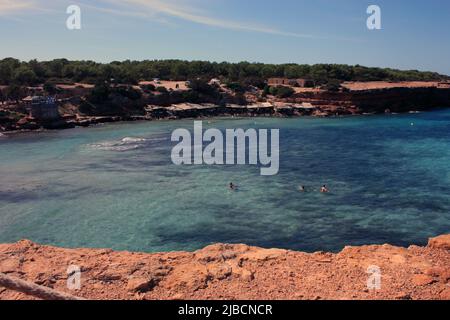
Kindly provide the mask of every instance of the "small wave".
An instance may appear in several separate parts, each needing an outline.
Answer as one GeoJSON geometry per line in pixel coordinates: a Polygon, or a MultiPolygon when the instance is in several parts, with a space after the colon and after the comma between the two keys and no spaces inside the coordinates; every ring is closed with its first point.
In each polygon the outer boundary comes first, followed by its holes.
{"type": "Polygon", "coordinates": [[[146,141],[153,142],[168,141],[171,139],[167,137],[162,137],[164,138],[156,138],[146,139],[146,141]]]}
{"type": "Polygon", "coordinates": [[[94,144],[90,144],[89,147],[93,149],[105,151],[116,151],[120,152],[138,149],[142,147],[143,147],[143,143],[147,141],[145,138],[126,137],[118,141],[107,141],[99,143],[94,144]]]}
{"type": "Polygon", "coordinates": [[[124,143],[135,143],[144,142],[147,140],[144,138],[127,137],[120,140],[124,143]]]}
{"type": "Polygon", "coordinates": [[[89,146],[93,149],[105,151],[116,151],[120,152],[132,150],[137,149],[141,147],[140,145],[136,145],[116,146],[109,146],[102,144],[94,144],[89,146]]]}

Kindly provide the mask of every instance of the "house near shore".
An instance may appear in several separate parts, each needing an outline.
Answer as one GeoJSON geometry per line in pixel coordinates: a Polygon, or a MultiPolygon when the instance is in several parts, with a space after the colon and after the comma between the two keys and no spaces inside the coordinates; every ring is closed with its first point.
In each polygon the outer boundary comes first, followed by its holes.
{"type": "Polygon", "coordinates": [[[58,106],[54,97],[34,96],[28,96],[22,100],[26,105],[29,112],[30,117],[42,121],[49,121],[59,119],[60,117],[58,106]]]}
{"type": "Polygon", "coordinates": [[[220,86],[221,84],[221,80],[216,78],[214,78],[209,81],[209,85],[216,86],[220,86]]]}
{"type": "Polygon", "coordinates": [[[315,87],[315,81],[310,79],[306,79],[300,78],[296,79],[282,78],[269,78],[267,82],[269,86],[282,86],[303,87],[301,88],[310,87],[315,87]]]}

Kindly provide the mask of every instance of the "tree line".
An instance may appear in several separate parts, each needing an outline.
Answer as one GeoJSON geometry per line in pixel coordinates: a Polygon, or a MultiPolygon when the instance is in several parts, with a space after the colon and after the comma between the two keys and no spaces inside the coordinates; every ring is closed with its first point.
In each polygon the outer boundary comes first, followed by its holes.
{"type": "Polygon", "coordinates": [[[135,84],[141,80],[146,80],[157,78],[164,80],[191,80],[199,78],[219,78],[227,82],[234,82],[262,86],[265,80],[272,77],[301,78],[313,79],[318,84],[325,84],[338,81],[420,81],[448,80],[450,77],[433,72],[423,72],[415,70],[404,71],[395,69],[366,67],[358,65],[326,64],[307,65],[293,64],[270,64],[243,62],[238,63],[176,60],[115,61],[110,63],[100,63],[92,61],[70,61],[66,59],[57,59],[49,61],[42,61],[32,60],[27,62],[12,58],[6,58],[0,61],[0,85],[25,85],[30,86],[49,82],[58,83],[68,83],[81,82],[94,84],[103,81],[113,81],[119,83],[135,84]]]}

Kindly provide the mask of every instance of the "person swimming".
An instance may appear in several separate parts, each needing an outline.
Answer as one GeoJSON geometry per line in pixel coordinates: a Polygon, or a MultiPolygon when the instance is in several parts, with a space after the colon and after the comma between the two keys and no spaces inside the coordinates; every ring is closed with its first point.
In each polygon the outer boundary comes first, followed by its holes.
{"type": "Polygon", "coordinates": [[[322,193],[329,193],[329,190],[326,185],[323,185],[320,191],[322,193]]]}
{"type": "Polygon", "coordinates": [[[229,185],[230,190],[234,190],[233,191],[237,190],[237,186],[236,186],[231,182],[229,185]]]}
{"type": "Polygon", "coordinates": [[[300,186],[299,189],[300,192],[306,192],[306,187],[304,186],[300,186]]]}

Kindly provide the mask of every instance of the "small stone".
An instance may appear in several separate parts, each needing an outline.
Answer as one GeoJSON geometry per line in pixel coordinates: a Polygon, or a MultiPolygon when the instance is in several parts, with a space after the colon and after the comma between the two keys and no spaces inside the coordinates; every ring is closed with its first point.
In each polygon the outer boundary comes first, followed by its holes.
{"type": "Polygon", "coordinates": [[[432,277],[438,277],[442,282],[447,283],[450,278],[450,270],[446,268],[442,267],[433,267],[426,270],[425,269],[425,274],[432,277]]]}
{"type": "Polygon", "coordinates": [[[241,279],[245,281],[247,281],[249,282],[254,280],[254,273],[248,270],[244,269],[243,269],[240,274],[241,279]]]}
{"type": "Polygon", "coordinates": [[[424,274],[413,275],[412,282],[417,286],[424,286],[429,285],[435,282],[434,278],[424,274]]]}
{"type": "Polygon", "coordinates": [[[245,259],[246,259],[250,261],[259,261],[263,262],[276,259],[281,258],[286,256],[288,252],[287,250],[277,249],[259,249],[259,250],[245,254],[245,259]]]}
{"type": "Polygon", "coordinates": [[[412,298],[410,294],[406,293],[400,293],[394,298],[397,300],[412,300],[412,298]]]}
{"type": "Polygon", "coordinates": [[[128,280],[127,289],[128,291],[137,292],[147,292],[152,290],[156,285],[153,279],[145,277],[133,277],[128,280]]]}
{"type": "Polygon", "coordinates": [[[220,264],[222,265],[215,265],[208,268],[209,274],[215,279],[219,280],[223,280],[227,278],[232,275],[232,269],[229,265],[225,264],[220,264]]]}
{"type": "Polygon", "coordinates": [[[172,296],[169,298],[169,300],[173,300],[177,301],[184,300],[183,297],[183,295],[181,294],[176,294],[172,296]]]}
{"type": "Polygon", "coordinates": [[[0,263],[0,272],[3,273],[11,273],[20,271],[20,267],[21,265],[19,259],[18,259],[10,258],[12,259],[7,259],[1,262],[0,263]]]}
{"type": "Polygon", "coordinates": [[[178,285],[182,288],[184,288],[192,292],[207,288],[208,284],[209,283],[207,282],[211,280],[210,275],[209,275],[203,272],[196,272],[198,273],[191,274],[187,274],[184,279],[180,280],[179,279],[178,285]]]}
{"type": "Polygon", "coordinates": [[[317,252],[313,254],[313,256],[316,262],[321,263],[331,263],[332,261],[332,254],[327,253],[323,252],[317,252]]]}
{"type": "Polygon", "coordinates": [[[440,299],[447,301],[450,300],[450,287],[448,287],[444,289],[440,294],[440,299]]]}

